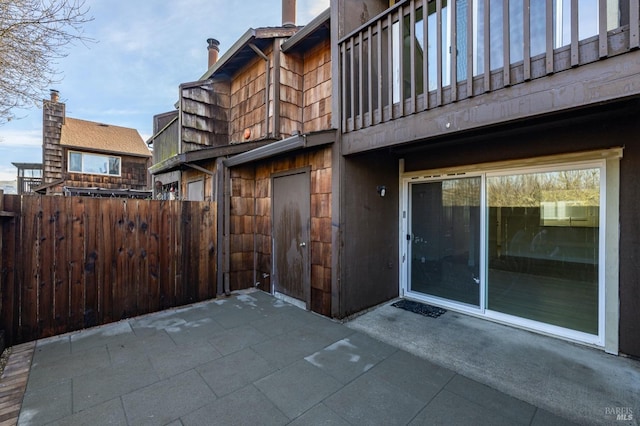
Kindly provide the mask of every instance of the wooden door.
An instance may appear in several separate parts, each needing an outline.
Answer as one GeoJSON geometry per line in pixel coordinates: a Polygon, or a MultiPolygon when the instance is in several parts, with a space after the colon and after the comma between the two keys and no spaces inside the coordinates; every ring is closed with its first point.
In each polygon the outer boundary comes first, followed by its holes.
{"type": "Polygon", "coordinates": [[[273,250],[273,292],[302,301],[307,308],[309,307],[310,281],[309,251],[310,247],[309,239],[310,229],[310,180],[308,171],[303,171],[298,173],[273,177],[273,216],[272,220],[273,250]]]}

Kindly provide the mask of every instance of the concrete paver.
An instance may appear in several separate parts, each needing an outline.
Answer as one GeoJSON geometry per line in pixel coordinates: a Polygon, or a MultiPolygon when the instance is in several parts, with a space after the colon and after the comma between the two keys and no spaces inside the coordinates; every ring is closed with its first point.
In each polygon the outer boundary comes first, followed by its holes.
{"type": "Polygon", "coordinates": [[[552,414],[581,424],[608,425],[637,425],[640,412],[640,362],[619,356],[608,354],[601,350],[534,333],[451,311],[437,318],[426,317],[393,307],[390,302],[382,305],[349,321],[346,326],[381,340],[393,346],[402,348],[418,357],[435,363],[472,380],[537,407],[534,423],[543,419],[550,423],[552,414]],[[627,413],[631,416],[618,418],[617,412],[627,413]]]}
{"type": "MultiPolygon", "coordinates": [[[[509,424],[573,424],[560,414],[563,410],[548,404],[542,407],[443,365],[369,332],[361,331],[363,318],[356,319],[361,323],[346,326],[292,306],[258,290],[234,293],[231,297],[149,315],[97,328],[37,342],[19,421],[21,425],[67,424],[180,425],[291,424],[295,425],[424,424],[509,424]]],[[[592,424],[606,424],[607,418],[592,419],[592,424]]]]}

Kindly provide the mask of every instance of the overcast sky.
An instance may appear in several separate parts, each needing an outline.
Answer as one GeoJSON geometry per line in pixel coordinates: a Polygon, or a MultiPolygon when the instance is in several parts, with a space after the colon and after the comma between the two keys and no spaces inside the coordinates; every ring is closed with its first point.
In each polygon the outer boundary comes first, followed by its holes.
{"type": "MultiPolygon", "coordinates": [[[[66,103],[67,116],[137,129],[145,141],[151,135],[153,115],[171,110],[178,97],[178,84],[197,80],[207,69],[207,37],[220,40],[220,57],[249,28],[279,26],[282,20],[280,0],[250,0],[229,2],[225,0],[85,0],[94,19],[84,27],[85,35],[97,41],[86,45],[79,44],[69,48],[67,57],[59,61],[58,67],[63,81],[50,87],[59,91],[61,100],[66,103]]],[[[35,108],[15,111],[19,119],[0,125],[0,180],[15,180],[17,171],[12,162],[42,162],[42,107],[35,108]]],[[[329,7],[329,0],[297,0],[297,25],[303,25],[329,7]]],[[[50,94],[44,93],[42,98],[48,98],[50,94]]]]}

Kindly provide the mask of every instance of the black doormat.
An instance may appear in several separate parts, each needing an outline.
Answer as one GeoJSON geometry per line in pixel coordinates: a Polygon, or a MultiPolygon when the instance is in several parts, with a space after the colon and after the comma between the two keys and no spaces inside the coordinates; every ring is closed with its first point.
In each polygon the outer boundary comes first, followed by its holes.
{"type": "Polygon", "coordinates": [[[436,318],[443,314],[447,312],[445,309],[413,301],[405,300],[400,300],[400,301],[393,303],[392,306],[429,317],[436,318]]]}

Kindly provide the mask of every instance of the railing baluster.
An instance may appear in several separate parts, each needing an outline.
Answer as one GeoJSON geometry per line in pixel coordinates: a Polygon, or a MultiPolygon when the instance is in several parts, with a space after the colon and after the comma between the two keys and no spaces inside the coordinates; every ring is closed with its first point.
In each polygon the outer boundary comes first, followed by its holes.
{"type": "Polygon", "coordinates": [[[410,108],[410,113],[416,113],[416,86],[415,63],[416,53],[415,38],[415,24],[416,20],[415,11],[415,5],[413,1],[411,1],[410,4],[410,72],[411,90],[410,97],[411,95],[410,108]]]}
{"type": "Polygon", "coordinates": [[[382,92],[383,82],[382,53],[382,20],[379,20],[377,24],[377,46],[378,50],[377,61],[378,65],[377,69],[376,82],[378,95],[377,102],[377,106],[379,117],[377,123],[381,123],[383,120],[383,101],[382,92]]]}
{"type": "Polygon", "coordinates": [[[474,57],[473,52],[474,33],[473,16],[473,1],[479,1],[477,0],[468,0],[467,7],[467,76],[467,97],[474,97],[473,78],[474,57]]]}
{"type": "Polygon", "coordinates": [[[387,78],[388,88],[388,101],[389,113],[388,118],[391,119],[393,118],[393,43],[392,24],[393,26],[392,14],[389,14],[387,19],[388,21],[388,28],[387,32],[388,38],[388,74],[387,78]]]}
{"type": "Polygon", "coordinates": [[[394,47],[398,49],[399,64],[399,116],[404,116],[404,101],[405,97],[404,82],[404,43],[403,39],[404,33],[404,7],[400,6],[398,9],[398,45],[394,47]]]}
{"type": "Polygon", "coordinates": [[[457,88],[457,9],[456,0],[450,0],[449,4],[451,16],[451,26],[450,30],[451,34],[450,58],[451,67],[450,74],[451,102],[456,102],[458,97],[457,88]]]}
{"type": "Polygon", "coordinates": [[[342,101],[342,128],[347,130],[347,118],[348,114],[346,101],[347,101],[347,76],[346,49],[346,42],[342,44],[340,50],[341,60],[342,66],[340,71],[341,75],[342,101]]]}
{"type": "Polygon", "coordinates": [[[635,49],[640,47],[639,25],[640,17],[640,8],[639,4],[640,0],[629,0],[630,15],[629,19],[630,33],[630,49],[635,49]]]}
{"type": "Polygon", "coordinates": [[[554,71],[554,62],[553,58],[554,46],[553,3],[553,0],[546,0],[546,73],[551,75],[554,71]]]}
{"type": "Polygon", "coordinates": [[[523,39],[524,43],[523,50],[523,77],[525,81],[531,80],[531,42],[530,19],[530,0],[523,0],[523,39]]]}
{"type": "Polygon", "coordinates": [[[372,28],[370,25],[367,29],[368,51],[367,58],[368,70],[367,79],[368,83],[367,88],[368,103],[369,109],[369,125],[373,125],[374,121],[373,89],[372,91],[373,85],[372,61],[373,43],[372,28]]]}
{"type": "Polygon", "coordinates": [[[510,21],[509,4],[509,0],[503,0],[503,68],[503,83],[504,87],[511,86],[510,75],[510,66],[511,62],[510,55],[510,21]]]}
{"type": "Polygon", "coordinates": [[[607,23],[607,0],[599,0],[599,57],[603,58],[608,56],[607,23]]]}
{"type": "Polygon", "coordinates": [[[428,54],[429,56],[428,41],[428,7],[427,0],[422,0],[423,16],[423,72],[424,98],[423,109],[426,110],[430,107],[429,97],[429,61],[428,54]]]}
{"type": "Polygon", "coordinates": [[[355,54],[355,48],[354,39],[355,38],[351,37],[349,43],[351,47],[350,52],[350,79],[351,83],[350,88],[350,104],[352,124],[352,129],[356,129],[356,121],[355,98],[355,83],[354,85],[355,73],[354,69],[355,67],[355,60],[354,62],[355,54]]]}
{"type": "Polygon", "coordinates": [[[490,39],[490,0],[484,0],[484,67],[484,88],[485,92],[491,91],[491,77],[490,66],[491,68],[490,59],[491,48],[490,39]]]}
{"type": "Polygon", "coordinates": [[[363,52],[363,41],[362,32],[359,32],[358,35],[358,98],[358,107],[357,111],[359,112],[358,123],[358,127],[362,129],[364,122],[364,103],[363,98],[364,94],[363,63],[364,65],[363,52]]]}
{"type": "Polygon", "coordinates": [[[437,50],[437,72],[436,103],[437,107],[442,105],[442,77],[443,63],[442,40],[442,4],[441,0],[436,0],[436,30],[437,34],[436,38],[437,50]]]}
{"type": "Polygon", "coordinates": [[[571,41],[570,45],[571,55],[571,66],[575,67],[579,65],[579,30],[578,25],[579,17],[578,4],[578,0],[571,0],[571,41]]]}
{"type": "Polygon", "coordinates": [[[370,46],[367,50],[367,104],[369,108],[369,126],[373,125],[373,73],[372,68],[373,56],[373,33],[370,26],[367,29],[367,46],[370,46]]]}

